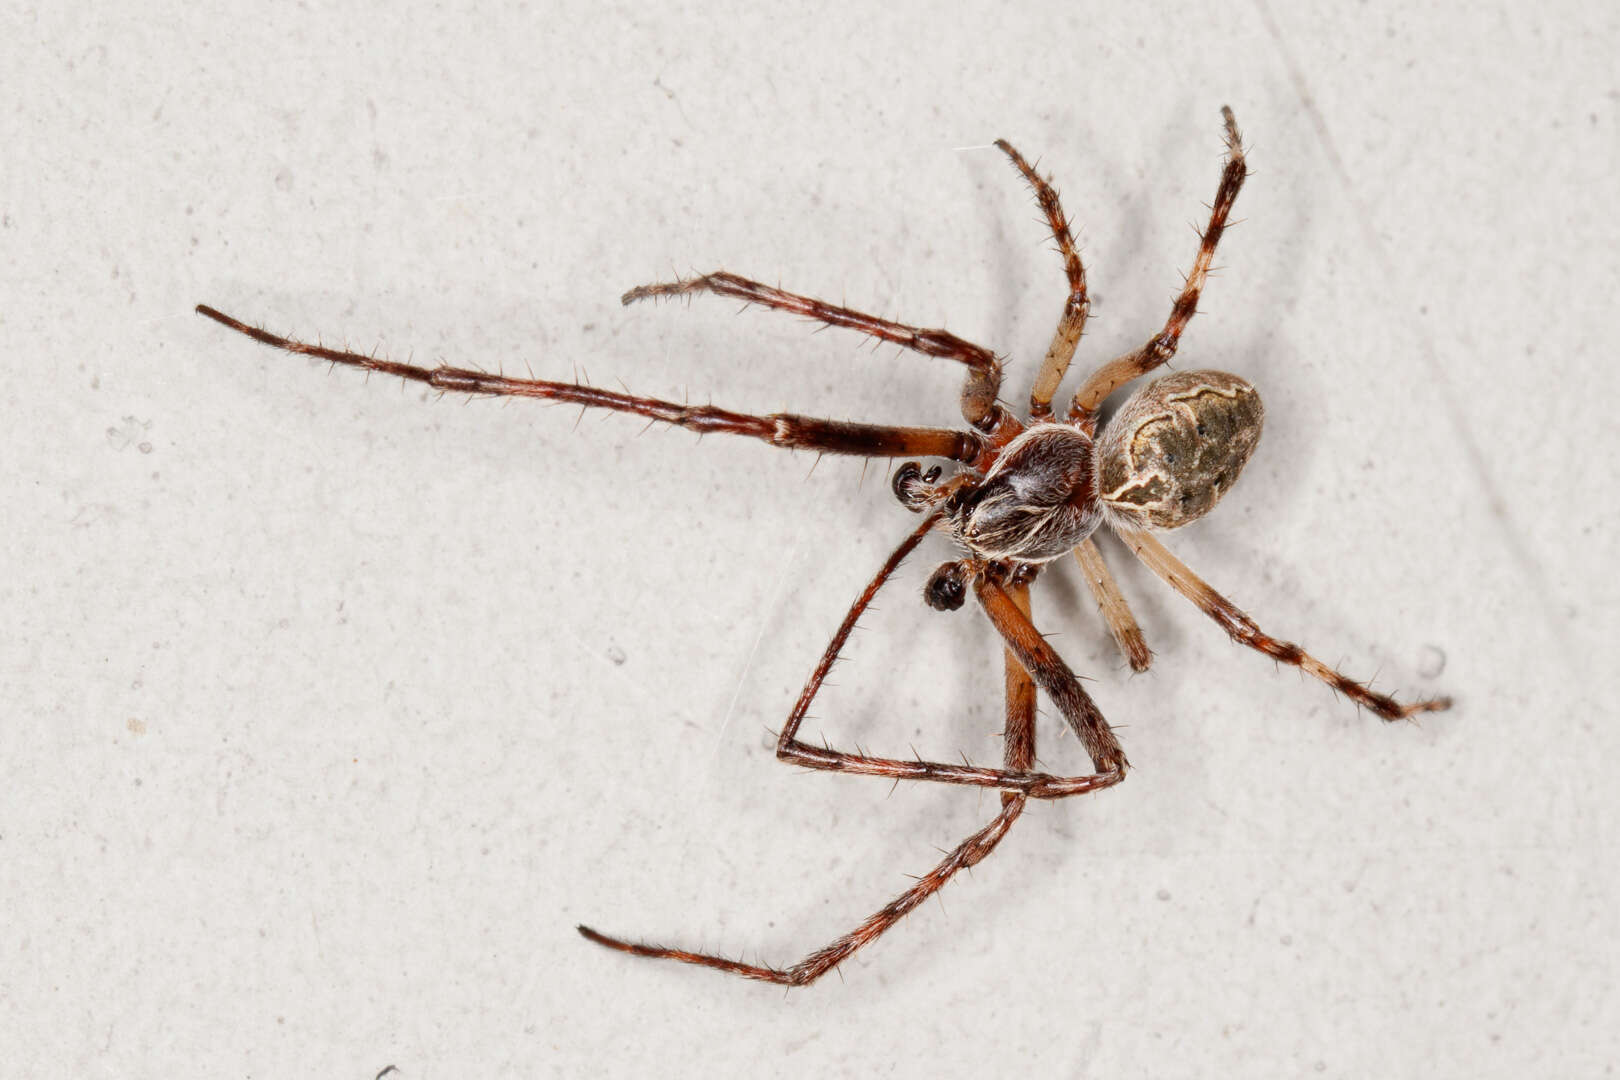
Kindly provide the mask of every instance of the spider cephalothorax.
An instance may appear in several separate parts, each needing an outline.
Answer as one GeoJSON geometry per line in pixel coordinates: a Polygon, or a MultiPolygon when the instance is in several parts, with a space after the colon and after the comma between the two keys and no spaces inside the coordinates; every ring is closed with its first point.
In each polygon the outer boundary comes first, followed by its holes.
{"type": "Polygon", "coordinates": [[[850,608],[808,680],[776,742],[779,759],[810,768],[999,789],[1001,811],[917,883],[845,936],[789,967],[778,968],[669,947],[634,943],[579,926],[586,939],[633,955],[673,959],[780,984],[808,984],[878,936],[962,870],[989,855],[1031,798],[1055,799],[1108,788],[1124,779],[1128,764],[1122,748],[1084,686],[1032,623],[1028,588],[1041,568],[1071,551],[1132,668],[1146,669],[1152,654],[1090,535],[1105,523],[1158,575],[1209,615],[1237,642],[1305,671],[1389,721],[1449,705],[1445,698],[1403,705],[1323,665],[1298,646],[1273,638],[1170,554],[1149,530],[1175,528],[1208,513],[1236,479],[1258,441],[1263,415],[1258,395],[1246,381],[1223,372],[1193,371],[1165,376],[1137,391],[1098,435],[1099,408],[1116,389],[1170,361],[1197,306],[1215,250],[1247,171],[1232,111],[1223,109],[1228,155],[1196,259],[1162,329],[1141,346],[1100,366],[1082,384],[1062,418],[1050,406],[1081,338],[1089,308],[1085,273],[1056,193],[1008,143],[997,142],[1033,190],[1064,260],[1070,294],[1032,388],[1027,422],[1015,417],[998,402],[1002,366],[992,352],[945,331],[906,326],[723,272],[632,289],[622,301],[708,292],[799,314],[966,367],[960,402],[966,430],[873,425],[786,414],[759,416],[650,398],[573,383],[509,378],[467,368],[421,367],[279,337],[201,305],[197,311],[262,343],[339,364],[395,375],[449,392],[529,397],[625,412],[694,430],[746,435],[778,447],[871,457],[944,459],[958,466],[955,475],[908,460],[894,473],[894,493],[924,521],[896,548],[850,608]],[[907,556],[936,528],[950,532],[967,554],[934,570],[923,592],[929,605],[946,611],[962,607],[971,591],[1006,647],[1004,762],[1000,768],[838,751],[797,737],[806,714],[861,615],[907,556]],[[1035,770],[1035,687],[1043,689],[1090,756],[1095,772],[1065,777],[1035,770]]]}
{"type": "Polygon", "coordinates": [[[1048,422],[1034,425],[1016,436],[999,454],[981,480],[958,486],[946,499],[948,526],[959,542],[972,553],[988,561],[1043,563],[1067,554],[1092,533],[1101,521],[1092,439],[1071,425],[1048,422]]]}

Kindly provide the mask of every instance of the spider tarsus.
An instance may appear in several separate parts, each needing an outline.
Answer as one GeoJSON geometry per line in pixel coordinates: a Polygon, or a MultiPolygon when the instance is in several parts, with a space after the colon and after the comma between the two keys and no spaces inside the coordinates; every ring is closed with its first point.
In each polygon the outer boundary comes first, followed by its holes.
{"type": "Polygon", "coordinates": [[[587,940],[605,947],[621,951],[645,955],[653,951],[649,947],[607,936],[584,924],[576,924],[576,931],[587,940]]]}
{"type": "Polygon", "coordinates": [[[1421,713],[1447,711],[1452,705],[1452,699],[1446,696],[1421,700],[1408,705],[1400,706],[1398,715],[1392,716],[1385,716],[1386,721],[1392,722],[1403,719],[1412,719],[1421,713]]]}

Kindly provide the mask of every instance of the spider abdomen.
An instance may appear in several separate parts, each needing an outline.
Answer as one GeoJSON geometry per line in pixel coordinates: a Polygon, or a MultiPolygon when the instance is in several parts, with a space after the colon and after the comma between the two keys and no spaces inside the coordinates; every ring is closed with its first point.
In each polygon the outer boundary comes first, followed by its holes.
{"type": "Polygon", "coordinates": [[[975,554],[990,561],[1043,562],[1062,556],[1088,537],[1101,522],[1101,508],[1098,502],[1092,439],[1072,426],[1048,423],[1029,428],[1008,444],[988,473],[953,509],[953,528],[960,541],[975,554]]]}
{"type": "Polygon", "coordinates": [[[1255,387],[1239,376],[1217,371],[1188,371],[1165,376],[1136,391],[1104,429],[1097,452],[1101,500],[1112,514],[1134,526],[1172,529],[1198,519],[1210,511],[1235,482],[1257,444],[1263,425],[1263,406],[1255,387]]]}

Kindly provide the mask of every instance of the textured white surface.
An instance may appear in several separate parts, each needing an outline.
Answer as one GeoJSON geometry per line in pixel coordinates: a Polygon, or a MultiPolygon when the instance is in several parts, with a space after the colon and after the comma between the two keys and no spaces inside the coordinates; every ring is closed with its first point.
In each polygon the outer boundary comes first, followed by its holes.
{"type": "MultiPolygon", "coordinates": [[[[185,5],[37,9],[0,16],[4,512],[0,663],[0,1028],[9,1076],[545,1075],[1578,1076],[1617,1064],[1616,539],[1612,317],[1618,274],[1616,14],[1592,4],[1275,4],[1141,10],[1130,4],[772,13],[757,5],[397,5],[389,14],[185,5]],[[845,606],[912,520],[888,497],[881,465],[811,458],[531,405],[443,400],[273,354],[189,314],[203,300],[279,330],[406,354],[768,410],[950,424],[958,371],[723,301],[621,309],[623,288],[679,271],[726,268],[980,340],[1009,356],[1008,400],[1020,402],[1059,309],[1063,280],[1025,190],[988,142],[1005,135],[1058,177],[1099,301],[1078,367],[1134,344],[1161,321],[1217,177],[1219,105],[1237,109],[1255,169],[1180,363],[1239,371],[1266,395],[1269,431],[1241,486],[1173,548],[1273,631],[1403,693],[1455,693],[1455,712],[1392,728],[1226,642],[1214,625],[1107,547],[1158,655],[1149,675],[1126,675],[1070,566],[1042,580],[1036,614],[1118,725],[1137,770],[1118,791],[1030,811],[993,858],[819,986],[793,993],[605,953],[579,940],[574,923],[786,963],[854,925],[992,813],[993,796],[786,770],[767,742],[845,606]]],[[[835,742],[995,760],[1000,667],[991,629],[970,610],[941,617],[914,599],[942,544],[907,566],[815,713],[835,742]]],[[[1082,769],[1078,748],[1043,715],[1043,760],[1082,769]]]]}

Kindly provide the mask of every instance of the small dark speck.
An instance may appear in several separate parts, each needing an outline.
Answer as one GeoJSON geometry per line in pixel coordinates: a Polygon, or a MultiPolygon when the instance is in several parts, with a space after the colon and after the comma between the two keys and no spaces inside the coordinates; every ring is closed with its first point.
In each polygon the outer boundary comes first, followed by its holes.
{"type": "Polygon", "coordinates": [[[583,324],[582,330],[586,332],[590,332],[595,330],[596,324],[593,322],[583,324]]]}
{"type": "Polygon", "coordinates": [[[391,1064],[385,1067],[377,1074],[374,1080],[380,1080],[391,1072],[398,1072],[397,1067],[391,1064]]]}
{"type": "Polygon", "coordinates": [[[1327,1068],[1326,1062],[1319,1061],[1314,1064],[1314,1070],[1317,1072],[1325,1072],[1327,1068]]]}
{"type": "Polygon", "coordinates": [[[616,665],[623,665],[627,659],[627,655],[621,648],[616,645],[610,645],[607,650],[606,654],[610,661],[616,665]]]}
{"type": "Polygon", "coordinates": [[[1428,315],[1428,307],[1425,305],[1421,305],[1419,309],[1420,315],[1428,315]]]}
{"type": "Polygon", "coordinates": [[[1156,898],[1161,901],[1167,901],[1171,899],[1171,894],[1168,889],[1160,888],[1156,894],[1156,898]]]}

